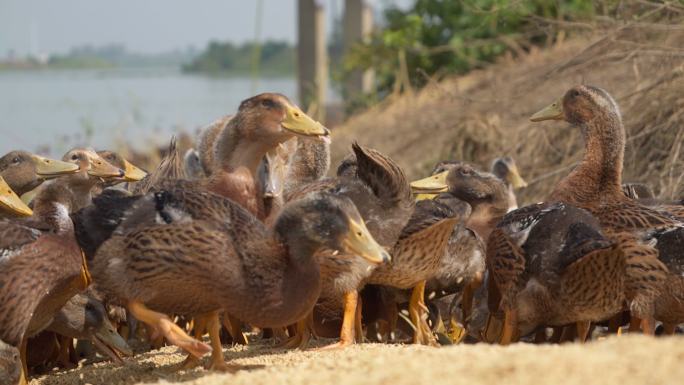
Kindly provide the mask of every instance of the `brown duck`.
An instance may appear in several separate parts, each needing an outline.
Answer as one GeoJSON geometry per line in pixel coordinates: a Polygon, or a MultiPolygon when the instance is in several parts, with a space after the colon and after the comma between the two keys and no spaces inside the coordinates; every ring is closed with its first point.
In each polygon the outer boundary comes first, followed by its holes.
{"type": "Polygon", "coordinates": [[[0,293],[0,339],[13,346],[18,347],[22,355],[24,384],[26,376],[25,355],[27,338],[34,335],[48,326],[56,312],[74,295],[85,288],[90,281],[84,258],[74,236],[73,225],[69,217],[69,211],[76,198],[66,183],[54,183],[45,187],[35,201],[33,217],[26,224],[16,220],[0,222],[0,285],[3,289],[0,293]]]}
{"type": "Polygon", "coordinates": [[[528,206],[506,214],[508,204],[507,189],[502,181],[490,174],[479,172],[467,165],[459,165],[447,174],[449,192],[470,204],[473,210],[468,222],[487,242],[487,265],[496,286],[489,294],[490,310],[496,316],[500,308],[504,312],[505,324],[501,342],[507,344],[519,336],[531,333],[539,326],[559,326],[576,323],[581,340],[586,338],[590,322],[608,318],[623,308],[624,298],[624,258],[619,251],[601,232],[599,223],[589,212],[563,203],[546,203],[528,206]]]}
{"type": "Polygon", "coordinates": [[[632,316],[641,321],[641,326],[645,333],[652,334],[655,328],[654,315],[654,301],[660,294],[668,275],[667,267],[676,267],[681,257],[672,242],[684,229],[682,223],[669,214],[651,209],[628,197],[622,191],[622,173],[625,144],[625,133],[618,105],[606,91],[594,86],[583,85],[570,88],[562,98],[532,116],[531,121],[564,120],[580,128],[585,144],[585,152],[583,160],[569,175],[558,183],[549,200],[564,202],[586,209],[598,219],[605,234],[616,243],[625,256],[625,288],[632,316]],[[661,252],[652,246],[653,241],[661,252]]]}
{"type": "MultiPolygon", "coordinates": [[[[287,194],[286,200],[293,202],[314,192],[325,191],[350,198],[355,204],[365,221],[371,233],[380,245],[389,250],[394,245],[413,212],[414,204],[409,185],[401,168],[391,159],[377,151],[354,143],[352,147],[353,155],[345,160],[338,168],[336,178],[329,178],[303,185],[287,194]]],[[[332,337],[340,336],[340,341],[328,348],[342,347],[354,343],[356,337],[361,338],[361,323],[358,291],[376,266],[357,256],[341,256],[331,252],[322,252],[317,256],[321,265],[322,287],[321,294],[313,314],[314,330],[318,335],[332,337]]],[[[307,342],[307,335],[298,332],[297,337],[286,346],[304,346],[307,342]]],[[[307,330],[306,320],[299,324],[299,331],[307,330]]]]}
{"type": "Polygon", "coordinates": [[[223,309],[250,324],[261,327],[282,327],[303,318],[312,308],[320,291],[320,267],[314,256],[322,247],[362,256],[374,264],[389,259],[388,254],[373,240],[351,200],[324,193],[319,193],[286,205],[271,230],[246,210],[232,201],[189,185],[163,190],[142,197],[111,238],[100,247],[91,267],[99,289],[126,306],[137,319],[152,326],[168,340],[198,357],[213,349],[211,368],[226,369],[221,350],[217,312],[223,309]],[[188,336],[164,314],[212,314],[207,325],[211,339],[211,348],[188,336]],[[140,225],[148,222],[140,218],[151,218],[151,225],[140,225]]]}

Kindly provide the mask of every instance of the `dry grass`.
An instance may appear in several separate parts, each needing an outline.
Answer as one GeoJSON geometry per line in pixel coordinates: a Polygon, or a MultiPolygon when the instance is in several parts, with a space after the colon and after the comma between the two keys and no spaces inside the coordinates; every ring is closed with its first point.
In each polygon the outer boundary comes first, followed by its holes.
{"type": "Polygon", "coordinates": [[[447,159],[467,160],[487,168],[496,156],[512,155],[531,186],[521,193],[522,202],[527,203],[543,199],[554,185],[582,156],[583,144],[578,130],[559,122],[532,123],[527,120],[530,115],[562,95],[571,86],[581,83],[600,86],[613,95],[621,107],[628,136],[624,181],[649,182],[662,198],[684,197],[684,25],[639,23],[596,29],[586,37],[560,43],[544,52],[534,51],[521,58],[506,58],[486,69],[464,76],[433,83],[418,93],[404,96],[352,119],[335,130],[333,136],[333,165],[346,154],[352,140],[379,149],[395,159],[412,179],[426,175],[436,161],[447,159]]]}

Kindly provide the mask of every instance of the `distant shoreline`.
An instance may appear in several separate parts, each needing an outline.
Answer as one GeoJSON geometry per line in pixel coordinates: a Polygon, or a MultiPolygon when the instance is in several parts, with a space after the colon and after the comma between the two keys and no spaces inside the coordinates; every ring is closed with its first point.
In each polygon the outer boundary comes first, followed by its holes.
{"type": "MultiPolygon", "coordinates": [[[[106,72],[165,72],[190,76],[195,76],[215,78],[251,78],[252,72],[248,70],[214,71],[191,71],[183,70],[179,65],[148,65],[126,66],[113,65],[101,66],[67,66],[45,65],[33,65],[29,66],[0,64],[0,73],[30,73],[53,72],[76,72],[80,71],[91,72],[101,71],[106,72]]],[[[291,72],[273,71],[263,70],[259,72],[259,78],[293,78],[297,75],[291,72]]]]}

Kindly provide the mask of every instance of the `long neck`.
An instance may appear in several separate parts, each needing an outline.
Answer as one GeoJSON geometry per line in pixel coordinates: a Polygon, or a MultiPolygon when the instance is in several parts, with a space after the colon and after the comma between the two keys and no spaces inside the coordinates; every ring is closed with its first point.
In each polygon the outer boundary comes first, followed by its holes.
{"type": "Polygon", "coordinates": [[[73,238],[74,230],[74,226],[69,214],[69,208],[72,202],[64,202],[65,198],[56,200],[42,199],[37,200],[34,205],[34,216],[41,219],[43,221],[58,234],[72,236],[73,238]]]}
{"type": "Polygon", "coordinates": [[[624,158],[625,136],[624,128],[619,116],[612,115],[601,119],[596,118],[589,122],[585,123],[581,126],[585,144],[585,152],[583,160],[569,175],[556,186],[553,196],[560,200],[580,203],[597,200],[606,196],[621,196],[622,171],[624,158]]]}
{"type": "Polygon", "coordinates": [[[215,145],[215,155],[221,170],[229,173],[240,167],[245,167],[254,175],[256,175],[258,166],[261,161],[267,152],[278,144],[265,143],[254,138],[246,137],[242,126],[246,125],[242,116],[236,115],[228,124],[219,137],[215,145]]]}
{"type": "Polygon", "coordinates": [[[508,202],[507,198],[504,198],[495,204],[487,203],[471,204],[472,208],[471,214],[466,222],[466,226],[478,234],[478,236],[484,240],[488,238],[491,232],[508,210],[508,202]]]}

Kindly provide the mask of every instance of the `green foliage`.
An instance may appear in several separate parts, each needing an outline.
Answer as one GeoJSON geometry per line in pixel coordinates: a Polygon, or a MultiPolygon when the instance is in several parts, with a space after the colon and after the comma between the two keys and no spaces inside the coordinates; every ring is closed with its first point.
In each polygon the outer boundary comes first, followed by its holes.
{"type": "Polygon", "coordinates": [[[567,21],[584,20],[592,17],[595,11],[594,2],[585,0],[468,0],[456,1],[434,0],[416,0],[415,5],[406,11],[395,8],[388,8],[384,14],[386,26],[372,36],[369,42],[357,45],[346,55],[342,69],[343,77],[355,70],[373,68],[376,74],[376,95],[372,98],[362,96],[367,100],[377,100],[403,87],[411,86],[422,86],[430,76],[451,73],[462,73],[491,62],[504,53],[525,51],[532,45],[542,44],[553,37],[547,23],[541,23],[540,20],[567,21]],[[405,60],[406,73],[402,74],[402,60],[405,60]]]}
{"type": "MultiPolygon", "coordinates": [[[[223,74],[242,74],[250,72],[252,68],[252,57],[255,47],[254,43],[246,43],[240,46],[229,42],[214,42],[209,43],[207,49],[190,63],[182,67],[185,72],[205,73],[214,75],[223,74]]],[[[268,41],[260,46],[260,71],[267,75],[290,75],[295,73],[295,48],[286,42],[268,41]]]]}

